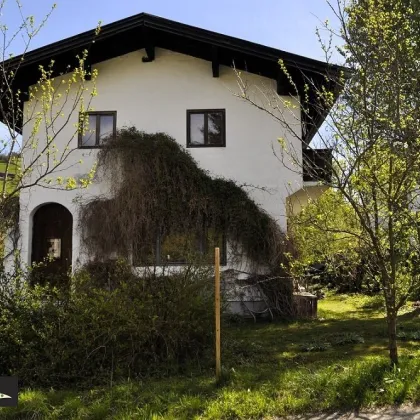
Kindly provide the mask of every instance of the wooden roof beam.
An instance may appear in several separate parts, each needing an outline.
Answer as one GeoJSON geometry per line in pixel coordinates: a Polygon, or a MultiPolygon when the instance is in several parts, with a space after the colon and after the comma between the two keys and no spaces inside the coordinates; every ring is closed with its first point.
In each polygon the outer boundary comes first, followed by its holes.
{"type": "Polygon", "coordinates": [[[213,45],[212,48],[212,73],[214,78],[218,78],[219,76],[219,70],[220,66],[219,59],[219,49],[218,47],[213,45]]]}

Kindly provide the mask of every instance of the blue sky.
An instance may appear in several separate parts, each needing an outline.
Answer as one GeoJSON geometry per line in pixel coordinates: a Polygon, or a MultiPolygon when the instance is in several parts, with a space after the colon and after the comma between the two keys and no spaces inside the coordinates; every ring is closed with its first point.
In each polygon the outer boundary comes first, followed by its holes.
{"type": "MultiPolygon", "coordinates": [[[[48,44],[95,27],[100,19],[105,24],[142,12],[145,12],[233,36],[314,58],[322,59],[323,55],[315,34],[315,29],[319,24],[319,20],[323,21],[328,18],[333,21],[333,14],[325,0],[158,0],[56,0],[57,6],[45,27],[33,41],[32,48],[48,44]]],[[[21,0],[23,5],[23,14],[34,15],[38,22],[48,12],[54,2],[53,0],[21,0]]],[[[14,4],[16,0],[7,0],[8,4],[0,20],[12,28],[19,24],[19,12],[14,4]]],[[[19,53],[20,46],[16,44],[14,53],[19,53]]]]}

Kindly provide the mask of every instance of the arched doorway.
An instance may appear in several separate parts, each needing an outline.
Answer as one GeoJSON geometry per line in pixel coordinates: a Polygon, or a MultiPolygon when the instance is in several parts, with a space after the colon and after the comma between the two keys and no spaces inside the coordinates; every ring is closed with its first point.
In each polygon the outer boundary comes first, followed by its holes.
{"type": "Polygon", "coordinates": [[[66,276],[71,266],[72,260],[72,237],[73,219],[71,213],[63,206],[57,203],[52,203],[41,206],[37,209],[33,217],[32,254],[31,262],[36,264],[43,263],[42,270],[37,270],[37,281],[45,282],[47,276],[66,276]]]}

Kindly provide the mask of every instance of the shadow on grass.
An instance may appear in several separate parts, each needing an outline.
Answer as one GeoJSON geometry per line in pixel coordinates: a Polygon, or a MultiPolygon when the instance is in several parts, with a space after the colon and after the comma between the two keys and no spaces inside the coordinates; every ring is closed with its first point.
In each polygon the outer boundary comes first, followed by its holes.
{"type": "MultiPolygon", "coordinates": [[[[203,370],[182,376],[121,383],[111,388],[99,388],[89,391],[29,391],[24,393],[18,410],[0,411],[0,418],[113,418],[120,419],[143,418],[191,419],[197,416],[204,419],[259,418],[269,415],[277,416],[300,413],[355,409],[375,404],[399,404],[420,399],[420,365],[418,344],[410,342],[401,343],[401,353],[413,356],[402,358],[400,371],[390,369],[387,354],[386,324],[383,318],[365,316],[361,319],[328,319],[320,321],[261,323],[246,323],[225,328],[222,333],[223,348],[222,361],[226,373],[223,386],[216,385],[211,364],[203,362],[203,370]],[[342,334],[348,332],[356,333],[364,338],[365,342],[332,347],[325,351],[303,353],[299,350],[302,343],[314,340],[327,340],[337,334],[342,334]]],[[[419,328],[419,310],[400,316],[399,321],[404,328],[419,328]]]]}

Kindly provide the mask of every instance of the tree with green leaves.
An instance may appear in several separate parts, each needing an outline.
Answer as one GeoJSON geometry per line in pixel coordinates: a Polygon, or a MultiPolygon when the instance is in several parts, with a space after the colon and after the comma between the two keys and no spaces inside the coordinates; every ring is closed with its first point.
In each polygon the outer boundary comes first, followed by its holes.
{"type": "Polygon", "coordinates": [[[361,270],[363,258],[363,249],[361,241],[354,233],[362,234],[352,208],[337,191],[330,189],[317,198],[304,204],[299,212],[290,213],[288,221],[288,233],[296,249],[295,256],[289,259],[293,277],[299,279],[306,287],[318,285],[331,287],[340,291],[353,291],[360,292],[371,286],[367,272],[361,270]]]}
{"type": "MultiPolygon", "coordinates": [[[[53,60],[46,65],[39,67],[39,79],[28,92],[22,92],[16,87],[25,63],[26,58],[36,37],[48,21],[56,5],[53,5],[49,13],[37,24],[34,16],[26,16],[22,2],[18,0],[5,0],[0,3],[0,29],[1,35],[0,48],[2,59],[0,66],[0,120],[3,125],[3,134],[0,140],[0,244],[4,239],[5,235],[16,223],[16,214],[18,210],[18,197],[23,191],[35,186],[41,186],[45,188],[70,189],[88,186],[93,176],[93,170],[79,180],[71,177],[64,179],[58,175],[61,170],[80,163],[73,158],[73,152],[78,148],[73,140],[78,132],[86,130],[88,123],[87,118],[76,118],[78,122],[66,138],[63,134],[63,129],[72,124],[71,120],[89,110],[91,99],[97,94],[96,87],[97,70],[90,71],[86,65],[88,50],[81,51],[76,57],[75,64],[69,65],[66,72],[58,73],[55,69],[53,60]],[[8,13],[3,13],[7,5],[7,12],[13,12],[20,16],[20,22],[16,29],[10,29],[7,24],[8,13]],[[22,53],[17,57],[12,51],[18,47],[22,53]]],[[[96,35],[101,31],[98,25],[96,35]]]]}
{"type": "MultiPolygon", "coordinates": [[[[332,178],[329,184],[345,201],[352,210],[356,229],[342,229],[341,234],[352,236],[361,243],[368,259],[374,262],[374,275],[381,286],[386,312],[389,342],[389,354],[392,366],[398,364],[397,331],[398,312],[420,285],[418,264],[420,247],[419,184],[420,162],[420,85],[418,81],[420,66],[420,5],[413,0],[337,0],[335,4],[329,3],[340,26],[337,31],[326,22],[324,28],[331,34],[326,42],[319,37],[328,61],[340,54],[347,69],[327,76],[322,86],[306,78],[303,91],[288,77],[294,88],[293,96],[300,97],[301,113],[307,126],[316,123],[308,111],[308,101],[316,101],[319,114],[331,109],[323,129],[319,131],[318,144],[323,148],[332,150],[332,178]],[[332,81],[340,87],[333,92],[330,87],[332,81]]],[[[300,137],[299,131],[285,120],[284,115],[291,103],[290,98],[278,97],[275,107],[268,103],[265,110],[278,120],[289,134],[300,137]]],[[[278,157],[287,165],[283,156],[293,156],[294,166],[302,168],[302,157],[280,139],[278,157]]],[[[255,92],[239,75],[240,98],[256,106],[255,92]]],[[[318,207],[321,220],[325,220],[326,208],[318,207]]],[[[281,69],[290,76],[288,68],[280,61],[281,69]]],[[[319,230],[327,228],[318,224],[319,230]]]]}

